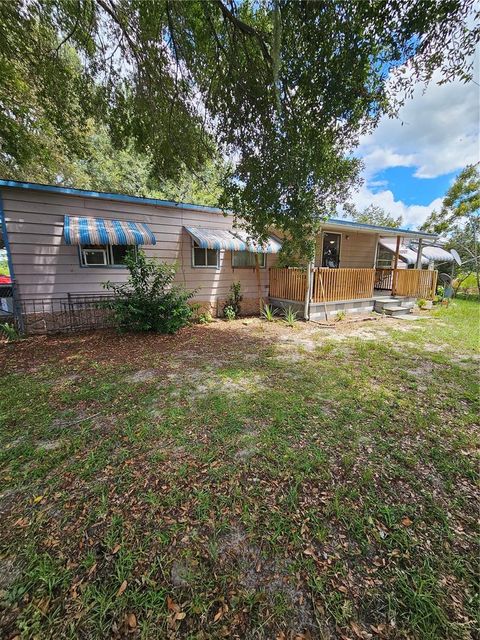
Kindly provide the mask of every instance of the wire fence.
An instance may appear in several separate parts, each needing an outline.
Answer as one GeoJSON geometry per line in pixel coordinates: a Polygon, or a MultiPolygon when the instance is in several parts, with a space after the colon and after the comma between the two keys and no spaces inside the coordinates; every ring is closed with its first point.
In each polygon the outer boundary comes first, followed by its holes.
{"type": "Polygon", "coordinates": [[[114,296],[102,294],[79,295],[69,294],[65,297],[42,300],[23,298],[15,304],[15,322],[17,330],[24,335],[76,332],[84,330],[112,327],[113,323],[113,312],[111,306],[114,296]]]}

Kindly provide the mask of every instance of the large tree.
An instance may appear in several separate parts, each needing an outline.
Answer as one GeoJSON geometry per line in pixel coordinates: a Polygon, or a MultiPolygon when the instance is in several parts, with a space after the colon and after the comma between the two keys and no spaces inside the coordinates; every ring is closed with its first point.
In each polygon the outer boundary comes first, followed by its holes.
{"type": "Polygon", "coordinates": [[[480,258],[479,245],[480,223],[480,162],[475,165],[469,165],[461,171],[444,197],[440,211],[433,211],[422,226],[423,230],[446,235],[449,248],[454,248],[461,256],[463,263],[462,270],[467,272],[474,271],[477,279],[477,286],[480,292],[480,258]]]}
{"type": "Polygon", "coordinates": [[[0,4],[0,61],[9,64],[9,78],[0,88],[9,99],[0,121],[4,159],[21,168],[32,135],[44,121],[67,149],[79,143],[84,115],[93,112],[96,118],[108,122],[113,141],[119,147],[132,143],[151,159],[151,171],[157,178],[174,179],[185,170],[197,172],[217,148],[233,161],[233,169],[224,181],[223,205],[234,210],[254,233],[263,235],[272,223],[296,237],[309,237],[319,217],[332,211],[358,176],[358,162],[349,155],[359,136],[372,128],[384,112],[393,111],[417,81],[429,82],[437,69],[445,81],[455,77],[470,79],[468,61],[479,35],[472,19],[474,0],[360,0],[297,1],[281,0],[123,0],[15,0],[0,4]],[[73,44],[83,60],[78,92],[72,91],[64,49],[73,44]],[[23,109],[24,102],[31,97],[33,109],[23,109]],[[9,96],[11,82],[18,84],[9,96]]]}
{"type": "Polygon", "coordinates": [[[396,217],[378,205],[371,204],[360,211],[353,203],[346,203],[343,208],[343,217],[347,218],[356,222],[373,225],[397,228],[402,226],[402,216],[396,217]]]}

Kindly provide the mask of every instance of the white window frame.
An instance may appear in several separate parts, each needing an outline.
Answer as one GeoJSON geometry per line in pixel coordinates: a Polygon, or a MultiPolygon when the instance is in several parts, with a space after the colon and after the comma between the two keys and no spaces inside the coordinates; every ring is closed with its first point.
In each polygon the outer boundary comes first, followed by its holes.
{"type": "Polygon", "coordinates": [[[220,260],[220,251],[217,249],[209,249],[201,247],[192,239],[191,251],[192,267],[202,269],[218,269],[220,260]],[[205,253],[205,265],[197,265],[195,261],[195,249],[202,249],[205,253]],[[207,264],[207,251],[216,251],[216,265],[211,265],[207,264]]]}
{"type": "Polygon", "coordinates": [[[96,249],[90,248],[86,249],[80,246],[82,266],[90,268],[91,267],[99,267],[108,266],[108,244],[106,248],[96,249]],[[87,263],[86,253],[103,254],[103,263],[91,264],[87,263]]]}
{"type": "MultiPolygon", "coordinates": [[[[235,265],[234,261],[235,255],[242,253],[249,254],[255,257],[255,253],[246,250],[244,251],[231,251],[231,264],[233,269],[256,269],[256,264],[248,265],[235,265]]],[[[266,268],[267,257],[265,252],[258,252],[257,254],[259,257],[259,268],[262,269],[266,268]]]]}
{"type": "Polygon", "coordinates": [[[376,268],[381,269],[391,269],[393,264],[393,255],[392,251],[386,248],[379,245],[376,258],[376,268]],[[383,257],[388,251],[390,259],[383,257]],[[388,267],[385,264],[389,261],[388,267]]]}
{"type": "MultiPolygon", "coordinates": [[[[79,254],[80,266],[83,268],[113,268],[122,269],[126,268],[126,265],[114,262],[113,251],[113,245],[107,244],[97,245],[99,248],[85,248],[85,245],[79,245],[79,254]],[[104,257],[104,262],[99,264],[88,264],[85,256],[85,252],[101,253],[104,257]]],[[[126,245],[130,248],[133,248],[136,254],[137,249],[137,245],[126,245]]]]}

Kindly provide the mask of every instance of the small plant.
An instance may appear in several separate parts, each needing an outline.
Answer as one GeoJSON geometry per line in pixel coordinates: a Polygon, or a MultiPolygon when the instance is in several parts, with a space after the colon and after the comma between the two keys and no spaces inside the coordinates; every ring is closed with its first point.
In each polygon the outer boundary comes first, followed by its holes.
{"type": "Polygon", "coordinates": [[[295,323],[297,320],[297,312],[293,310],[294,309],[290,306],[284,310],[284,320],[287,325],[291,327],[293,327],[295,323]]]}
{"type": "Polygon", "coordinates": [[[0,325],[0,331],[6,338],[8,342],[13,342],[19,339],[21,337],[17,331],[14,326],[6,322],[1,324],[0,325]]]}
{"type": "Polygon", "coordinates": [[[270,322],[274,322],[275,318],[278,314],[278,310],[270,305],[266,304],[263,308],[261,314],[261,315],[266,321],[270,322]]]}
{"type": "Polygon", "coordinates": [[[208,324],[212,322],[213,318],[209,310],[202,311],[202,305],[198,303],[195,303],[191,305],[192,312],[191,323],[196,324],[208,324]]]}
{"type": "Polygon", "coordinates": [[[201,324],[208,324],[212,322],[213,318],[210,312],[208,311],[201,313],[198,317],[198,323],[201,324]]]}
{"type": "Polygon", "coordinates": [[[427,305],[427,301],[424,299],[419,299],[417,302],[419,309],[425,309],[427,305]]]}
{"type": "Polygon", "coordinates": [[[236,315],[235,311],[233,307],[229,305],[226,305],[223,310],[224,314],[225,317],[227,321],[232,321],[236,319],[236,315]]]}
{"type": "Polygon", "coordinates": [[[228,298],[225,303],[223,310],[225,317],[227,317],[226,308],[229,307],[233,309],[234,315],[233,319],[239,316],[241,311],[241,307],[240,304],[243,298],[241,294],[241,285],[239,281],[237,282],[233,282],[230,288],[230,294],[228,298]]]}
{"type": "Polygon", "coordinates": [[[344,310],[340,310],[336,313],[335,320],[336,322],[340,322],[344,320],[346,317],[346,313],[344,310]]]}

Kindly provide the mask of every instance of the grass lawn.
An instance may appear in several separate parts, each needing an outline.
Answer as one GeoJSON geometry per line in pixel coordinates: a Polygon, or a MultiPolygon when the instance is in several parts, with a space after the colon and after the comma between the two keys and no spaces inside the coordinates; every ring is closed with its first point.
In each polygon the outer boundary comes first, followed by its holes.
{"type": "Polygon", "coordinates": [[[233,321],[187,328],[175,336],[118,336],[112,332],[32,339],[0,347],[0,522],[0,638],[243,638],[250,639],[476,638],[478,554],[474,539],[478,509],[476,448],[478,444],[478,347],[479,303],[464,300],[433,312],[433,316],[416,322],[385,319],[326,328],[315,325],[233,321]]]}

